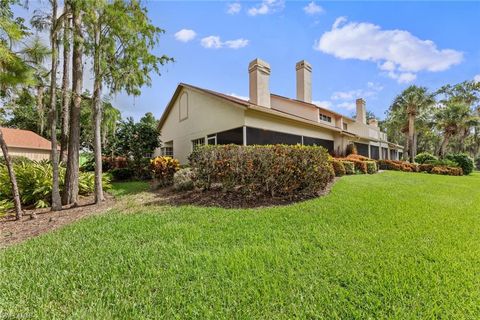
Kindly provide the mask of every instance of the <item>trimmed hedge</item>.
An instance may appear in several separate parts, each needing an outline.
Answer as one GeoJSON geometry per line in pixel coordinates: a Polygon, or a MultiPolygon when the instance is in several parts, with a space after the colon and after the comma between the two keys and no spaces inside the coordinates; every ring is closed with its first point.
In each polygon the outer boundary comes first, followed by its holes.
{"type": "Polygon", "coordinates": [[[438,166],[434,166],[430,172],[430,173],[434,174],[449,175],[455,176],[459,176],[463,175],[463,171],[462,168],[458,167],[454,167],[438,166]]]}
{"type": "Polygon", "coordinates": [[[426,161],[431,163],[419,164],[414,164],[402,161],[392,160],[379,160],[378,162],[380,169],[387,170],[392,170],[408,172],[425,172],[433,174],[451,175],[456,176],[463,175],[463,171],[460,167],[444,165],[443,163],[452,163],[439,160],[435,161],[426,161]]]}
{"type": "Polygon", "coordinates": [[[427,152],[424,152],[417,154],[414,159],[416,163],[420,164],[424,164],[430,161],[434,161],[438,160],[438,158],[432,154],[427,152]]]}
{"type": "Polygon", "coordinates": [[[377,172],[378,171],[376,162],[374,161],[366,161],[367,167],[367,171],[369,174],[373,174],[377,172]]]}
{"type": "Polygon", "coordinates": [[[455,154],[448,154],[445,158],[454,162],[458,164],[458,166],[462,168],[463,172],[463,174],[468,175],[472,172],[474,168],[474,164],[473,159],[466,154],[464,153],[459,153],[455,154]]]}
{"type": "Polygon", "coordinates": [[[335,174],[332,166],[329,162],[329,156],[326,148],[313,146],[261,145],[248,146],[228,145],[219,145],[215,146],[203,146],[196,149],[190,156],[190,164],[195,173],[195,180],[198,186],[207,189],[211,188],[212,184],[219,183],[225,192],[231,191],[240,192],[249,197],[253,197],[258,195],[277,196],[314,195],[326,187],[329,182],[333,179],[335,174]]]}
{"type": "Polygon", "coordinates": [[[332,159],[331,162],[333,168],[335,173],[335,177],[336,175],[337,177],[345,175],[346,173],[345,167],[343,162],[339,160],[335,159],[332,159]]]}
{"type": "Polygon", "coordinates": [[[391,170],[409,172],[419,172],[419,166],[416,164],[398,160],[378,160],[378,164],[381,170],[391,170]]]}
{"type": "Polygon", "coordinates": [[[340,160],[344,166],[345,171],[347,175],[350,175],[355,174],[355,166],[353,162],[346,160],[340,160]]]}

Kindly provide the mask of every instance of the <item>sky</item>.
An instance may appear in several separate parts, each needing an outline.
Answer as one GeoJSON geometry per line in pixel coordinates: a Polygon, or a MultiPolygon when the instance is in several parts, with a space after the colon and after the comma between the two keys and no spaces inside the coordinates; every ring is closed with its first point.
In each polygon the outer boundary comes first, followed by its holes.
{"type": "MultiPolygon", "coordinates": [[[[355,115],[355,98],[364,98],[370,111],[382,119],[395,96],[411,84],[425,86],[433,90],[441,86],[480,78],[480,1],[459,2],[455,1],[430,2],[356,1],[297,1],[263,0],[254,1],[143,1],[153,24],[165,30],[153,53],[173,57],[176,61],[161,68],[161,75],[152,75],[152,86],[143,88],[141,96],[135,98],[121,93],[112,98],[115,106],[120,109],[124,117],[131,116],[137,119],[149,111],[159,118],[180,82],[248,99],[248,63],[258,57],[271,65],[270,89],[272,93],[295,98],[295,63],[305,59],[313,66],[312,87],[314,103],[349,116],[355,115]]],[[[92,82],[87,71],[85,89],[90,89],[92,82]]],[[[42,5],[34,2],[31,6],[42,5]]],[[[27,13],[18,11],[21,16],[27,13]]]]}

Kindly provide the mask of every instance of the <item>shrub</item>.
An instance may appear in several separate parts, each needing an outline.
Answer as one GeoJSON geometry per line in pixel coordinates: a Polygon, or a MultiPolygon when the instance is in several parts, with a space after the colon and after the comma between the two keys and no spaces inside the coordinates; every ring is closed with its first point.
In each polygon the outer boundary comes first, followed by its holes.
{"type": "Polygon", "coordinates": [[[463,174],[468,175],[473,171],[474,166],[473,159],[466,154],[464,153],[459,153],[455,154],[450,154],[446,156],[446,159],[454,162],[458,164],[458,166],[462,168],[463,172],[463,174]]]}
{"type": "Polygon", "coordinates": [[[428,161],[434,161],[438,160],[438,158],[430,153],[426,152],[424,152],[417,154],[415,157],[415,162],[421,164],[423,164],[427,162],[428,161]]]}
{"type": "Polygon", "coordinates": [[[345,160],[340,160],[343,164],[344,165],[345,173],[348,175],[355,174],[355,167],[353,162],[345,160]]]}
{"type": "Polygon", "coordinates": [[[435,174],[445,175],[460,176],[464,173],[463,172],[462,168],[458,167],[437,166],[435,166],[435,167],[434,166],[430,172],[430,173],[435,174]]]}
{"type": "Polygon", "coordinates": [[[366,174],[368,173],[368,169],[367,162],[368,161],[372,161],[370,159],[362,156],[354,155],[349,155],[348,157],[338,159],[343,162],[346,161],[350,162],[353,164],[355,173],[366,174]],[[368,159],[367,161],[363,159],[368,159]]]}
{"type": "Polygon", "coordinates": [[[420,164],[419,167],[419,171],[422,172],[426,172],[430,173],[434,166],[433,164],[423,163],[425,164],[420,164]]]}
{"type": "Polygon", "coordinates": [[[193,171],[189,168],[183,168],[176,172],[175,173],[173,179],[173,188],[178,191],[188,190],[192,190],[194,187],[194,182],[193,180],[194,176],[193,171]]]}
{"type": "Polygon", "coordinates": [[[480,170],[480,156],[476,158],[475,161],[475,165],[477,170],[480,170]]]}
{"type": "Polygon", "coordinates": [[[160,187],[171,185],[173,182],[173,177],[175,172],[179,170],[179,161],[173,158],[165,156],[165,157],[160,156],[150,160],[150,166],[153,177],[157,186],[162,186],[160,187]]]}
{"type": "Polygon", "coordinates": [[[313,195],[325,187],[333,178],[335,173],[328,160],[328,154],[326,148],[313,146],[262,145],[248,146],[227,145],[203,146],[195,150],[190,157],[190,163],[195,172],[195,179],[199,186],[209,189],[213,183],[219,183],[225,191],[241,192],[249,197],[261,195],[278,196],[313,195]]]}
{"type": "MultiPolygon", "coordinates": [[[[88,172],[84,173],[79,174],[79,194],[82,195],[88,195],[94,192],[95,188],[95,176],[94,172],[88,172]]],[[[103,173],[102,178],[103,190],[107,190],[111,188],[111,176],[108,174],[104,174],[103,173]]]]}
{"type": "Polygon", "coordinates": [[[345,166],[344,165],[340,160],[334,159],[330,161],[331,162],[333,169],[335,173],[335,176],[340,177],[338,176],[342,176],[346,174],[345,166]]]}
{"type": "Polygon", "coordinates": [[[456,162],[446,159],[438,159],[440,160],[435,160],[427,161],[426,164],[430,164],[436,166],[445,166],[454,167],[458,167],[458,165],[456,162]]]}
{"type": "MultiPolygon", "coordinates": [[[[21,161],[15,161],[14,166],[22,205],[27,206],[33,206],[37,208],[47,207],[51,204],[52,182],[52,177],[53,171],[51,162],[47,161],[41,161],[23,160],[21,161]]],[[[0,165],[0,210],[5,209],[13,199],[11,192],[9,176],[5,165],[0,165]]],[[[90,172],[80,172],[79,177],[79,194],[86,195],[94,192],[94,174],[90,172]]],[[[63,183],[65,175],[65,167],[59,166],[59,181],[63,183]]],[[[104,189],[110,188],[109,179],[105,174],[104,179],[104,189]]],[[[65,187],[61,183],[60,188],[65,187]]]]}
{"type": "Polygon", "coordinates": [[[378,164],[381,170],[387,170],[403,171],[407,172],[418,172],[420,167],[416,164],[398,160],[378,160],[378,164]]]}
{"type": "Polygon", "coordinates": [[[348,159],[359,160],[366,161],[370,161],[373,160],[369,158],[361,155],[355,154],[351,154],[346,157],[348,159]]]}
{"type": "Polygon", "coordinates": [[[134,171],[130,168],[126,167],[128,168],[115,168],[110,171],[110,172],[112,176],[113,180],[117,181],[121,181],[130,180],[134,177],[134,171]]]}
{"type": "Polygon", "coordinates": [[[357,149],[354,143],[351,143],[347,145],[346,150],[346,156],[353,155],[357,155],[358,153],[357,149]]]}
{"type": "Polygon", "coordinates": [[[373,174],[377,172],[378,171],[377,169],[377,165],[375,161],[366,161],[367,167],[367,171],[369,174],[373,174]]]}

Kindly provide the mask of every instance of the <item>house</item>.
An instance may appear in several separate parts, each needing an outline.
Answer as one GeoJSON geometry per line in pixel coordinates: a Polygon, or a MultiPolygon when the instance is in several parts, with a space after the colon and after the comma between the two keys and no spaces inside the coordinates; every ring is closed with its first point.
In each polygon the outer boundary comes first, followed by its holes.
{"type": "Polygon", "coordinates": [[[26,157],[32,160],[46,160],[50,159],[51,145],[50,141],[31,131],[11,128],[0,128],[3,134],[4,139],[7,145],[10,157],[20,157],[18,156],[26,157]]]}
{"type": "Polygon", "coordinates": [[[356,100],[357,117],[354,119],[319,106],[312,103],[312,66],[303,60],[296,64],[296,98],[294,99],[271,93],[269,85],[270,71],[269,64],[259,59],[255,59],[249,65],[249,101],[228,95],[182,83],[178,85],[159,122],[159,128],[163,146],[155,151],[155,155],[166,155],[175,157],[182,163],[188,162],[188,156],[197,145],[233,144],[245,145],[286,144],[318,145],[324,147],[332,154],[343,154],[350,143],[355,143],[359,154],[376,159],[400,159],[403,152],[403,147],[387,141],[386,134],[380,131],[376,120],[370,120],[367,125],[365,100],[361,99],[356,100]]]}

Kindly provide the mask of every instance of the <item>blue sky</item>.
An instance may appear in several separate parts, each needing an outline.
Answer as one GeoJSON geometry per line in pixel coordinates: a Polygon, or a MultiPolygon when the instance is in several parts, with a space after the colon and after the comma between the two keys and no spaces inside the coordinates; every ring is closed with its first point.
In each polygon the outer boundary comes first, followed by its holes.
{"type": "MultiPolygon", "coordinates": [[[[367,100],[367,108],[382,118],[394,96],[411,83],[435,89],[445,84],[480,78],[480,44],[478,33],[480,29],[480,2],[356,2],[288,1],[266,0],[253,2],[233,1],[183,2],[145,1],[152,23],[166,30],[154,52],[175,57],[176,62],[163,67],[161,76],[153,76],[153,87],[143,89],[141,96],[135,98],[120,94],[115,97],[115,103],[124,116],[132,116],[137,119],[149,111],[159,118],[179,82],[183,82],[229,94],[248,97],[248,62],[258,57],[271,64],[270,90],[274,93],[295,98],[295,62],[304,59],[313,65],[313,100],[324,106],[347,115],[352,115],[355,98],[362,97],[367,100]]],[[[86,80],[86,89],[91,84],[86,80]]]]}

